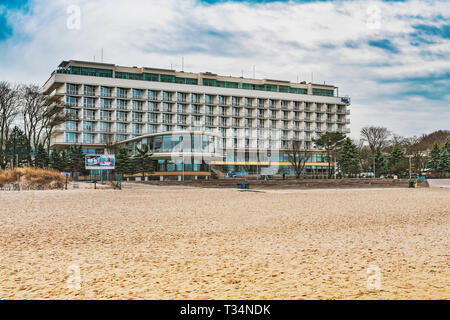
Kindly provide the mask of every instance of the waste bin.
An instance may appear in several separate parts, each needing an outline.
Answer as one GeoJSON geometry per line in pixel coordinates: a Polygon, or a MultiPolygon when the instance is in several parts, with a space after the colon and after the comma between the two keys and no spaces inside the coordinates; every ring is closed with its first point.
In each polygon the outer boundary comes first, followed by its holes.
{"type": "Polygon", "coordinates": [[[243,190],[247,189],[246,185],[248,185],[244,182],[242,183],[241,184],[241,189],[243,190]]]}
{"type": "Polygon", "coordinates": [[[409,188],[414,188],[414,181],[409,181],[409,188]]]}

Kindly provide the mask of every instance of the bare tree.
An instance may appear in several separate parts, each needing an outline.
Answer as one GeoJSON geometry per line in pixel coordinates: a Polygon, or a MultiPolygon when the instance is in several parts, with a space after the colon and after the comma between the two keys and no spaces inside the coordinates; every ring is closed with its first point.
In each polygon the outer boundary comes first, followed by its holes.
{"type": "Polygon", "coordinates": [[[360,165],[361,167],[363,172],[367,172],[371,171],[372,161],[370,148],[366,145],[365,145],[363,140],[359,140],[357,141],[355,140],[354,142],[358,149],[358,150],[360,157],[360,165]]]}
{"type": "Polygon", "coordinates": [[[34,85],[26,85],[21,88],[21,94],[23,102],[22,111],[24,131],[32,147],[36,150],[37,145],[41,142],[41,135],[44,130],[43,121],[45,111],[46,103],[46,97],[41,94],[38,86],[34,85]]]}
{"type": "Polygon", "coordinates": [[[374,126],[367,126],[361,129],[361,140],[365,141],[367,142],[372,153],[373,154],[384,149],[388,145],[390,136],[391,136],[391,132],[387,128],[374,126]]]}
{"type": "Polygon", "coordinates": [[[51,137],[55,129],[55,128],[66,121],[68,117],[64,113],[64,104],[60,102],[55,102],[50,106],[46,108],[43,119],[42,124],[44,128],[44,133],[42,141],[44,146],[46,146],[47,152],[50,153],[51,137]]]}
{"type": "Polygon", "coordinates": [[[21,88],[23,104],[22,111],[24,130],[26,135],[35,151],[38,145],[41,142],[46,146],[48,151],[50,146],[50,139],[55,127],[65,121],[65,117],[63,113],[64,106],[60,103],[57,102],[51,103],[49,96],[43,94],[38,86],[34,85],[28,85],[21,88]]]}
{"type": "Polygon", "coordinates": [[[18,85],[12,85],[7,82],[0,82],[0,164],[3,169],[5,166],[3,159],[4,157],[3,152],[7,138],[8,138],[10,129],[13,122],[17,116],[20,112],[20,94],[18,85]]]}
{"type": "Polygon", "coordinates": [[[299,179],[303,173],[308,159],[310,154],[310,151],[302,148],[302,141],[294,140],[289,143],[288,153],[287,151],[288,159],[289,163],[290,161],[291,166],[294,170],[296,179],[299,179]]]}

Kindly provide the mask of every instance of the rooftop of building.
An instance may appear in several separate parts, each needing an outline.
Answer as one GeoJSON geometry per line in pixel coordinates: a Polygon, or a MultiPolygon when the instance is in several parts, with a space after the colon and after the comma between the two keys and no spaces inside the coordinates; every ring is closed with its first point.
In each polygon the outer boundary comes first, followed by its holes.
{"type": "Polygon", "coordinates": [[[313,83],[304,81],[300,82],[292,82],[284,80],[268,79],[259,79],[219,75],[211,72],[199,72],[197,73],[150,67],[123,66],[107,63],[74,60],[62,61],[57,69],[52,74],[58,73],[124,79],[149,81],[197,85],[209,86],[240,89],[257,90],[288,93],[309,94],[327,96],[336,96],[335,91],[338,87],[332,85],[313,83]]]}

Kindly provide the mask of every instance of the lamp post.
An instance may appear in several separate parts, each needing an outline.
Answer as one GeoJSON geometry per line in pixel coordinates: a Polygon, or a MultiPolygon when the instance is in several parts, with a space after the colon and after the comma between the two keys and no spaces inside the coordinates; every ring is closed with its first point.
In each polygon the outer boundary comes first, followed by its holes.
{"type": "Polygon", "coordinates": [[[407,156],[409,157],[409,178],[411,181],[412,175],[412,168],[411,170],[412,165],[411,161],[412,157],[412,155],[407,156]]]}
{"type": "Polygon", "coordinates": [[[374,164],[376,164],[375,160],[375,156],[373,159],[373,170],[374,178],[376,178],[376,165],[374,164]]]}

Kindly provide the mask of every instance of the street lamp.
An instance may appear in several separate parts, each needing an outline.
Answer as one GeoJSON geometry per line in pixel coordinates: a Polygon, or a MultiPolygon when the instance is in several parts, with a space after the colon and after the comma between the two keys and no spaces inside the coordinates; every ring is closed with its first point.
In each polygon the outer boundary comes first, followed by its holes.
{"type": "Polygon", "coordinates": [[[409,157],[409,177],[410,181],[412,177],[412,168],[411,170],[412,165],[411,163],[412,155],[407,156],[409,157]]]}

